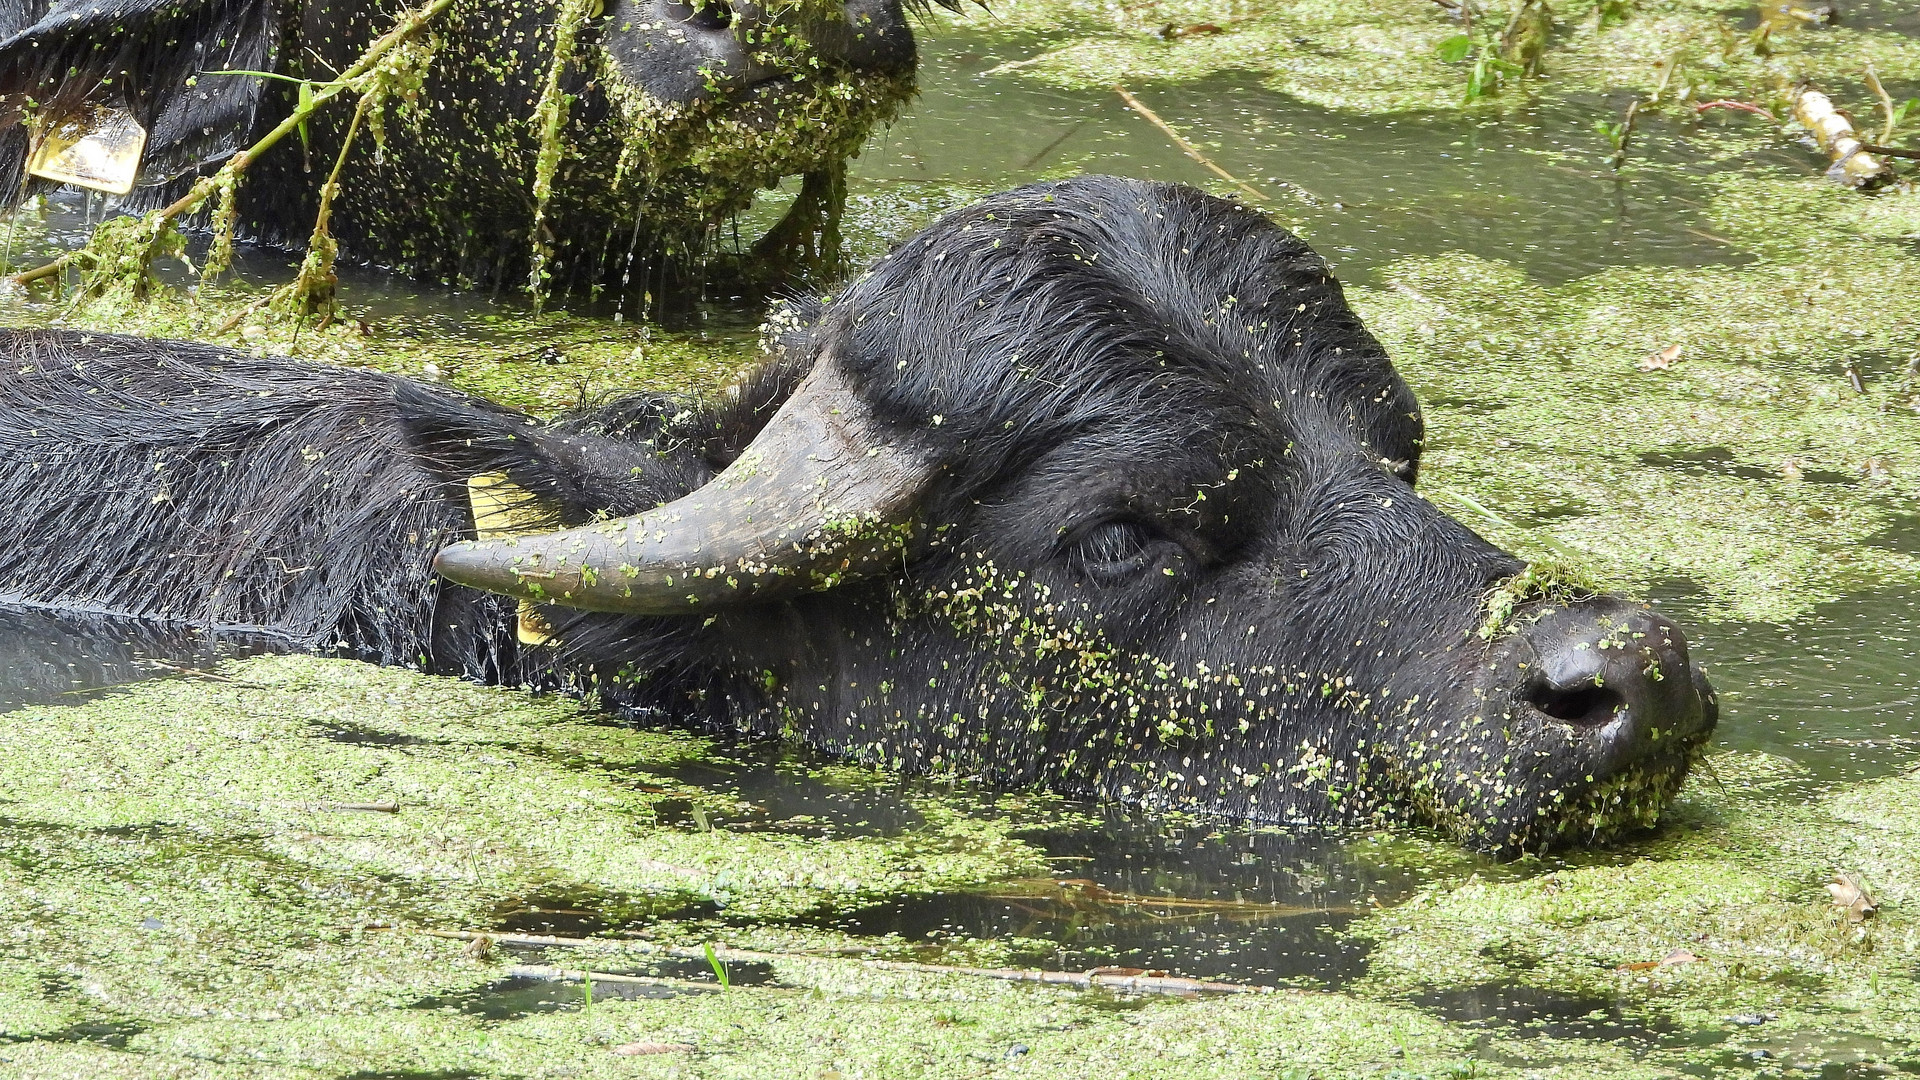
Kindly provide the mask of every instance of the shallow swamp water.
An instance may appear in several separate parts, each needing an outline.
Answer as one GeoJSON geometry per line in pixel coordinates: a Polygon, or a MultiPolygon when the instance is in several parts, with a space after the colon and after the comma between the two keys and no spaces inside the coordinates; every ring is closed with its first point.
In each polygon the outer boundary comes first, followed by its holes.
{"type": "MultiPolygon", "coordinates": [[[[1494,865],[1414,830],[1353,834],[1146,817],[1046,796],[875,774],[781,747],[744,746],[618,722],[575,704],[144,627],[9,611],[0,622],[0,1075],[362,1077],[568,1076],[1870,1076],[1920,1073],[1920,193],[1900,188],[1869,197],[1825,183],[1819,153],[1751,114],[1671,108],[1645,116],[1621,170],[1593,120],[1618,116],[1627,96],[1577,88],[1464,109],[1378,95],[1358,103],[1321,90],[1311,64],[1153,69],[1127,15],[1089,7],[1053,30],[1012,4],[998,16],[926,24],[921,97],[854,162],[846,235],[864,260],[950,207],[1019,181],[1089,169],[1225,187],[1105,86],[1109,60],[1137,96],[1326,253],[1428,409],[1427,496],[1497,541],[1533,557],[1571,550],[1609,585],[1653,599],[1690,629],[1724,700],[1715,753],[1659,833],[1621,849],[1494,865]],[[1147,996],[995,981],[928,966],[1146,970],[1272,989],[1245,995],[1147,996]],[[1842,871],[1866,884],[1880,910],[1850,923],[1825,888],[1842,871]],[[1648,372],[1641,361],[1678,345],[1680,360],[1648,372]]],[[[751,357],[760,308],[715,294],[657,325],[594,303],[535,319],[518,303],[360,273],[343,274],[352,321],[326,333],[245,322],[217,341],[384,367],[549,411],[616,386],[710,386],[751,357]]],[[[6,245],[16,266],[82,241],[95,207],[63,197],[14,221],[6,245]]],[[[146,312],[77,314],[87,325],[206,336],[225,318],[165,301],[146,312]]],[[[1860,7],[1859,33],[1911,41],[1917,16],[1887,1],[1860,7]]],[[[288,260],[254,252],[225,297],[285,279],[288,260]]],[[[47,299],[8,296],[0,317],[35,323],[61,316],[47,299]]],[[[774,195],[738,225],[744,243],[778,218],[774,195]]],[[[1311,57],[1318,30],[1287,38],[1311,57]]]]}

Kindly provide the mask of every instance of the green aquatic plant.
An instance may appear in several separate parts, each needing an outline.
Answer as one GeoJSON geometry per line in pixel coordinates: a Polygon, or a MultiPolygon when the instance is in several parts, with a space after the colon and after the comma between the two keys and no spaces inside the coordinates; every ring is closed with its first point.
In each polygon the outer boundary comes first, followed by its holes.
{"type": "Polygon", "coordinates": [[[1111,5],[1092,0],[1009,0],[995,5],[996,21],[969,29],[1015,46],[1021,58],[1004,66],[1009,76],[1093,92],[1114,85],[1187,83],[1228,72],[1250,72],[1271,89],[1322,107],[1377,115],[1457,109],[1469,89],[1476,107],[1489,112],[1517,74],[1499,66],[1550,63],[1546,78],[1527,81],[1531,99],[1573,100],[1625,91],[1652,98],[1661,84],[1677,100],[1758,99],[1773,95],[1782,77],[1844,72],[1851,78],[1869,61],[1890,79],[1911,80],[1920,75],[1920,43],[1907,34],[1847,24],[1772,33],[1767,56],[1757,55],[1744,25],[1727,5],[1693,0],[1610,0],[1574,5],[1544,29],[1540,6],[1511,1],[1474,14],[1471,27],[1462,27],[1458,4],[1419,0],[1345,4],[1322,0],[1250,4],[1227,20],[1206,0],[1167,0],[1151,5],[1111,5]],[[1213,24],[1219,32],[1165,39],[1158,32],[1168,25],[1213,24]]]}
{"type": "Polygon", "coordinates": [[[703,946],[706,959],[717,980],[724,990],[731,987],[730,976],[727,966],[717,955],[712,942],[708,941],[703,946]]]}
{"type": "Polygon", "coordinates": [[[1507,34],[1497,35],[1488,32],[1458,34],[1443,40],[1435,47],[1435,55],[1448,64],[1469,63],[1462,101],[1467,105],[1494,95],[1510,83],[1533,73],[1545,46],[1546,32],[1538,29],[1534,20],[1522,21],[1528,13],[1546,10],[1534,0],[1527,0],[1515,13],[1507,34]],[[1514,28],[1525,25],[1517,34],[1514,28]]]}

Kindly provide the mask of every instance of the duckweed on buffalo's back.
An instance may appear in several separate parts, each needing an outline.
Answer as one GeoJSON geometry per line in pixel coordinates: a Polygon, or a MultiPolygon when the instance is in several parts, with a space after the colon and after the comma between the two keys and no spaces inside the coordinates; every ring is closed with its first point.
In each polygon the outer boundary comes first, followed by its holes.
{"type": "MultiPolygon", "coordinates": [[[[551,311],[542,314],[402,282],[370,270],[342,269],[343,293],[353,314],[324,328],[261,316],[240,318],[256,298],[245,286],[202,286],[193,297],[169,291],[138,305],[90,309],[74,320],[63,319],[57,305],[19,302],[8,305],[10,325],[74,324],[105,332],[211,342],[257,355],[281,355],[362,367],[440,383],[540,415],[548,415],[617,393],[646,388],[672,394],[720,386],[759,359],[750,326],[722,317],[716,327],[679,329],[551,311]]],[[[273,257],[252,252],[241,259],[250,272],[268,276],[282,273],[273,257]]]]}

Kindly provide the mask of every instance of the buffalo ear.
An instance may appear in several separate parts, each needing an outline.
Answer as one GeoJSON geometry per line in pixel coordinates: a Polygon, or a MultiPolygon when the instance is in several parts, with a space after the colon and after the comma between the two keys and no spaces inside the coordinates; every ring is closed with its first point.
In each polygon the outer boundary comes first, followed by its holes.
{"type": "Polygon", "coordinates": [[[273,0],[53,0],[0,2],[0,204],[13,205],[32,192],[24,170],[30,141],[28,108],[41,121],[60,120],[93,105],[127,111],[148,133],[135,192],[127,201],[136,205],[155,199],[182,177],[223,160],[250,143],[266,80],[253,76],[203,74],[219,70],[271,71],[278,58],[280,4],[273,0]]]}
{"type": "MultiPolygon", "coordinates": [[[[655,441],[658,425],[636,423],[619,434],[600,434],[577,424],[543,425],[528,415],[479,399],[454,395],[403,382],[395,382],[396,417],[419,461],[447,484],[465,486],[472,478],[501,475],[534,500],[531,506],[514,509],[521,525],[555,530],[585,524],[597,518],[625,516],[647,510],[693,490],[711,478],[713,471],[695,456],[672,453],[655,441]]],[[[626,399],[624,415],[633,416],[651,401],[656,415],[670,406],[662,399],[626,399]]]]}

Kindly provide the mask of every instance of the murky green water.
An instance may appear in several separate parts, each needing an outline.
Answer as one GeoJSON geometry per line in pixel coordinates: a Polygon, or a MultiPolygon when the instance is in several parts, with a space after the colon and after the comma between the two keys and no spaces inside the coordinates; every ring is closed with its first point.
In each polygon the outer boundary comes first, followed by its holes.
{"type": "MultiPolygon", "coordinates": [[[[1706,198],[1682,177],[1662,173],[1633,184],[1618,184],[1603,166],[1610,152],[1588,126],[1599,105],[1545,106],[1497,119],[1459,116],[1337,117],[1236,79],[1215,78],[1169,91],[1140,87],[1138,97],[1228,171],[1267,192],[1279,217],[1297,225],[1348,281],[1369,282],[1372,270],[1405,256],[1459,252],[1512,261],[1544,281],[1557,282],[1615,265],[1679,266],[1738,261],[1742,255],[1712,237],[1700,212],[1706,198]]],[[[856,165],[856,181],[877,190],[915,183],[964,184],[987,190],[1074,171],[1108,172],[1168,181],[1203,183],[1209,175],[1117,96],[1041,88],[990,74],[996,66],[1028,56],[1039,44],[961,38],[931,42],[923,58],[927,89],[906,119],[878,140],[856,165]]],[[[1648,143],[1656,160],[1679,161],[1687,152],[1671,131],[1655,126],[1648,143]]],[[[1807,161],[1782,157],[1781,164],[1801,170],[1807,161]]]]}
{"type": "MultiPolygon", "coordinates": [[[[1136,87],[1138,95],[1224,167],[1270,194],[1275,215],[1302,230],[1352,284],[1384,287],[1383,270],[1408,257],[1464,254],[1515,265],[1540,284],[1558,285],[1611,269],[1739,266],[1757,258],[1747,243],[1720,234],[1708,210],[1716,189],[1698,163],[1789,178],[1819,174],[1815,156],[1789,144],[1727,147],[1728,115],[1645,122],[1635,150],[1642,166],[1623,179],[1604,166],[1608,150],[1590,123],[1618,102],[1571,102],[1510,111],[1501,117],[1331,115],[1261,88],[1251,79],[1217,77],[1175,89],[1136,87]]],[[[1516,871],[1349,836],[1162,820],[1086,807],[1054,808],[1067,823],[1023,822],[1021,834],[1045,856],[1051,875],[834,907],[790,920],[790,928],[885,941],[889,956],[941,960],[987,939],[1007,963],[1077,970],[1107,965],[1271,985],[1342,988],[1367,974],[1369,946],[1343,932],[1355,920],[1476,869],[1497,878],[1516,871]]],[[[1806,773],[1776,797],[1787,803],[1913,767],[1920,745],[1920,589],[1889,585],[1820,604],[1788,625],[1714,619],[1712,598],[1680,581],[1655,589],[1656,601],[1690,629],[1724,700],[1720,745],[1790,759],[1806,773]]],[[[933,213],[1009,184],[1085,170],[1200,183],[1209,177],[1116,95],[1047,90],[1000,68],[1034,53],[1043,42],[955,31],[925,42],[923,94],[904,119],[874,139],[853,169],[851,242],[864,258],[918,229],[933,213]]],[[[664,769],[633,769],[632,788],[649,796],[656,826],[683,832],[833,839],[902,838],[925,826],[923,797],[957,800],[985,818],[1000,814],[984,795],[892,780],[851,780],[804,753],[736,746],[664,769]],[[684,788],[710,794],[727,805],[671,794],[684,788]]],[[[225,659],[274,647],[271,642],[218,641],[19,612],[0,618],[0,705],[65,704],[138,679],[194,677],[225,659]]],[[[1488,982],[1413,997],[1426,1013],[1472,1028],[1647,1048],[1716,1046],[1732,1036],[1649,1020],[1609,999],[1488,982]]],[[[521,896],[498,906],[490,930],[584,936],[650,932],[682,920],[723,933],[759,924],[711,900],[634,908],[583,893],[521,896]]],[[[521,305],[358,271],[345,274],[347,302],[369,318],[427,336],[484,338],[521,305]]],[[[417,1003],[419,1009],[501,1021],[582,1008],[579,987],[519,977],[417,1003]]],[[[1911,1046],[1782,1035],[1774,1051],[1731,1042],[1713,1068],[1744,1074],[1798,1055],[1820,1076],[1852,1076],[1857,1057],[1911,1055],[1911,1046]]],[[[80,242],[94,208],[65,197],[8,241],[16,265],[80,242]]],[[[716,294],[681,315],[682,329],[737,345],[749,336],[758,310],[716,294]]],[[[1773,471],[1682,449],[1643,456],[1645,470],[1704,470],[1758,484],[1775,482],[1773,471]]],[[[1892,498],[1895,521],[1866,543],[1920,555],[1916,509],[1892,498]]],[[[1920,33],[1911,7],[1883,0],[1858,8],[1864,24],[1920,33]]],[[[671,961],[628,970],[692,982],[713,980],[705,964],[671,961]]],[[[239,271],[262,282],[280,280],[289,263],[274,253],[252,253],[239,271]]],[[[44,318],[46,303],[11,297],[0,315],[44,318]]],[[[657,998],[685,991],[633,986],[602,991],[609,998],[657,998]]],[[[749,239],[778,212],[774,198],[740,224],[749,239]]],[[[774,980],[775,972],[740,967],[739,986],[774,980]]],[[[1805,481],[1855,483],[1855,476],[1808,471],[1805,481]]],[[[1544,505],[1528,520],[1550,526],[1557,514],[1544,505]]]]}

